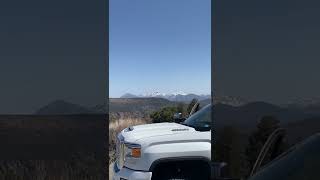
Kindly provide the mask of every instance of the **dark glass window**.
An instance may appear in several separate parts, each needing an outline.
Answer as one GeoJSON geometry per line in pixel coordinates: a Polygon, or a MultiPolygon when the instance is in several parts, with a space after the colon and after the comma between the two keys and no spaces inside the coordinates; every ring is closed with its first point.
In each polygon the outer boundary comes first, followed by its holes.
{"type": "Polygon", "coordinates": [[[197,130],[202,131],[209,131],[211,128],[211,111],[212,107],[211,105],[207,105],[184,121],[183,124],[188,126],[193,127],[197,130]]]}
{"type": "Polygon", "coordinates": [[[251,178],[249,180],[299,180],[319,180],[320,178],[320,144],[320,134],[317,134],[290,149],[279,157],[267,165],[261,170],[258,172],[251,178]]]}

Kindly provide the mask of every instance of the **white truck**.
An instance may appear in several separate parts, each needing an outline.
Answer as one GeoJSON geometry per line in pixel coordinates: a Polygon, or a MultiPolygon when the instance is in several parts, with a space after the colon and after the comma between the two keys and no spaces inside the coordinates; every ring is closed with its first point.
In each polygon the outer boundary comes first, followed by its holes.
{"type": "Polygon", "coordinates": [[[117,157],[113,172],[113,180],[153,180],[186,179],[190,180],[195,179],[203,180],[210,179],[211,169],[211,139],[212,105],[207,105],[181,123],[159,123],[133,126],[122,130],[118,135],[117,150],[117,157]]]}

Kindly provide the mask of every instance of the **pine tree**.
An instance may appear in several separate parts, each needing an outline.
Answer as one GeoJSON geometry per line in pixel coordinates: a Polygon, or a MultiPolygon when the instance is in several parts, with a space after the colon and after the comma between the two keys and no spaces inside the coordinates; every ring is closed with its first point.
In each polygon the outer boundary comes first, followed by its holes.
{"type": "MultiPolygon", "coordinates": [[[[247,166],[248,173],[252,168],[263,146],[267,140],[270,134],[279,127],[279,125],[280,121],[274,117],[272,116],[264,116],[259,122],[257,125],[257,130],[252,133],[249,137],[248,142],[249,140],[248,145],[245,151],[246,158],[248,167],[247,166]]],[[[267,163],[267,161],[266,160],[263,164],[267,163]]]]}

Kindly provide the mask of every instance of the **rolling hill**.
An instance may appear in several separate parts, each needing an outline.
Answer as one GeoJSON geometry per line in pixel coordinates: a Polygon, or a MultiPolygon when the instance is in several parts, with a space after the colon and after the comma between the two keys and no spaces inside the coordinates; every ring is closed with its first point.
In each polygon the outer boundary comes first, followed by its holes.
{"type": "Polygon", "coordinates": [[[36,111],[35,114],[40,115],[53,115],[72,114],[91,114],[96,113],[98,112],[94,110],[83,106],[67,102],[63,100],[57,100],[50,103],[36,111]]]}
{"type": "Polygon", "coordinates": [[[129,112],[146,111],[148,112],[158,110],[162,107],[166,106],[175,105],[176,103],[170,101],[162,98],[110,98],[109,101],[109,112],[129,112]]]}
{"type": "Polygon", "coordinates": [[[263,102],[252,102],[241,106],[234,106],[223,104],[216,104],[214,107],[214,118],[216,122],[216,126],[221,126],[230,125],[237,126],[243,128],[250,128],[248,129],[254,128],[257,123],[262,117],[266,115],[270,115],[274,116],[280,120],[281,124],[285,124],[292,123],[296,121],[302,120],[310,118],[317,116],[320,116],[320,111],[311,113],[310,114],[308,109],[286,108],[263,102]]]}

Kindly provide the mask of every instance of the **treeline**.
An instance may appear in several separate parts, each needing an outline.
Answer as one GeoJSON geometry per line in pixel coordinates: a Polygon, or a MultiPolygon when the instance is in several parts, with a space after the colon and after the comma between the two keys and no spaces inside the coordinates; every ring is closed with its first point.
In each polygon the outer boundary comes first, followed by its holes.
{"type": "MultiPolygon", "coordinates": [[[[258,122],[254,131],[250,133],[241,132],[238,128],[231,126],[226,126],[221,129],[218,129],[216,139],[214,151],[214,155],[215,161],[222,162],[226,162],[227,166],[225,167],[224,172],[228,177],[248,177],[249,174],[257,158],[260,151],[267,140],[269,136],[272,132],[280,127],[280,121],[272,116],[264,116],[258,122]]],[[[280,147],[277,154],[280,154],[288,149],[289,146],[287,141],[283,140],[280,144],[280,147]]],[[[269,152],[266,157],[262,163],[262,166],[270,162],[273,158],[269,152]]]]}
{"type": "Polygon", "coordinates": [[[183,118],[187,118],[189,115],[191,111],[194,106],[198,101],[197,99],[193,99],[189,104],[186,104],[181,102],[179,103],[175,106],[170,106],[164,107],[158,111],[156,111],[150,114],[150,117],[153,123],[168,122],[173,122],[174,120],[174,114],[177,113],[181,113],[181,117],[183,118]]]}

